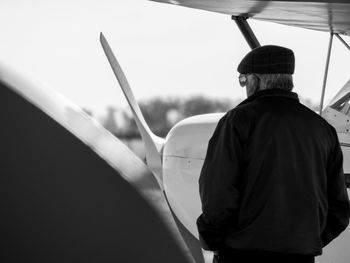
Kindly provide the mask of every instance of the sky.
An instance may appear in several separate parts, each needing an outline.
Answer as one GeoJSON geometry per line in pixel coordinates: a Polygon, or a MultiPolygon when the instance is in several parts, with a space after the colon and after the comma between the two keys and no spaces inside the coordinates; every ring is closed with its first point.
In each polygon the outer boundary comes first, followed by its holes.
{"type": "MultiPolygon", "coordinates": [[[[102,31],[109,42],[127,77],[137,100],[144,100],[156,96],[177,96],[184,97],[202,95],[218,98],[245,98],[245,90],[239,86],[236,68],[243,57],[250,49],[233,21],[226,15],[143,0],[30,0],[2,0],[0,4],[0,60],[61,93],[79,106],[89,109],[97,116],[104,116],[106,107],[127,108],[127,103],[112,72],[99,42],[99,35],[102,31]]],[[[319,32],[258,21],[248,20],[261,44],[272,44],[285,46],[295,51],[296,61],[296,68],[294,76],[295,91],[302,97],[316,103],[320,100],[328,46],[329,33],[319,32]]],[[[350,68],[347,64],[350,58],[350,51],[335,37],[325,98],[326,104],[348,80],[350,76],[350,68]]],[[[342,37],[349,43],[349,37],[342,37]]]]}

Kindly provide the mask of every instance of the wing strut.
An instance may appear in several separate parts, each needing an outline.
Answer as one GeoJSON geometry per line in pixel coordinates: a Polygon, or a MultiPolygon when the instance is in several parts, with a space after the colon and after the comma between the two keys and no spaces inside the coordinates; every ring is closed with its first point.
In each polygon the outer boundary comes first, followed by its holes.
{"type": "Polygon", "coordinates": [[[332,32],[331,31],[330,36],[328,50],[327,58],[326,62],[324,78],[323,82],[323,86],[322,91],[320,105],[319,110],[319,114],[322,115],[322,113],[324,101],[325,92],[327,80],[329,68],[330,58],[332,47],[333,41],[333,37],[334,33],[332,32]]]}
{"type": "Polygon", "coordinates": [[[338,39],[350,50],[350,46],[347,44],[343,38],[338,35],[340,34],[335,33],[337,34],[335,34],[338,39]]]}
{"type": "Polygon", "coordinates": [[[253,49],[257,47],[260,47],[260,44],[250,26],[247,21],[247,17],[236,16],[232,16],[232,21],[233,19],[236,23],[241,32],[242,33],[251,49],[253,49]]]}

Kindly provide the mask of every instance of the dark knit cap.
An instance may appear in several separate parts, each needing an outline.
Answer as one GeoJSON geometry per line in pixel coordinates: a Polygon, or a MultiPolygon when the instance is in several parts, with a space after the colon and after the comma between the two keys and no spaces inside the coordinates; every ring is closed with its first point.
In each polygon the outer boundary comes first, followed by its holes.
{"type": "Polygon", "coordinates": [[[242,74],[252,73],[263,74],[294,74],[295,60],[293,51],[287,48],[271,45],[267,45],[256,48],[251,51],[243,58],[238,67],[238,72],[242,74]]]}

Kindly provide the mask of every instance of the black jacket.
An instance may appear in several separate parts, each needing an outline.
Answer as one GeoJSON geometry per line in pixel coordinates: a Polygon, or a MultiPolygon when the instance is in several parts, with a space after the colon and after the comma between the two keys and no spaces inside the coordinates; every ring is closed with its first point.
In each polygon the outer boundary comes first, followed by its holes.
{"type": "Polygon", "coordinates": [[[343,170],[343,157],[335,129],[316,113],[301,104],[296,93],[275,89],[258,92],[227,113],[219,122],[215,131],[209,142],[207,153],[199,180],[203,214],[196,220],[203,246],[210,250],[217,250],[224,247],[247,250],[318,255],[322,253],[322,248],[341,233],[349,223],[350,208],[343,170]]]}

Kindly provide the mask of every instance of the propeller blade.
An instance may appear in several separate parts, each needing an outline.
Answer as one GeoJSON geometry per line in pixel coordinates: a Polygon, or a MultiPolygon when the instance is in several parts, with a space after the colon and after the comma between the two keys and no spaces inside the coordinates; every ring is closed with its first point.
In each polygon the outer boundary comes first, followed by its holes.
{"type": "Polygon", "coordinates": [[[153,134],[146,122],[138,105],[128,82],[126,77],[111,48],[106,39],[102,33],[100,33],[100,41],[107,58],[114,73],[126,98],[132,111],[138,128],[141,134],[145,147],[147,164],[152,172],[153,172],[162,190],[163,188],[162,169],[161,156],[160,152],[164,144],[164,139],[157,136],[153,134]]]}

